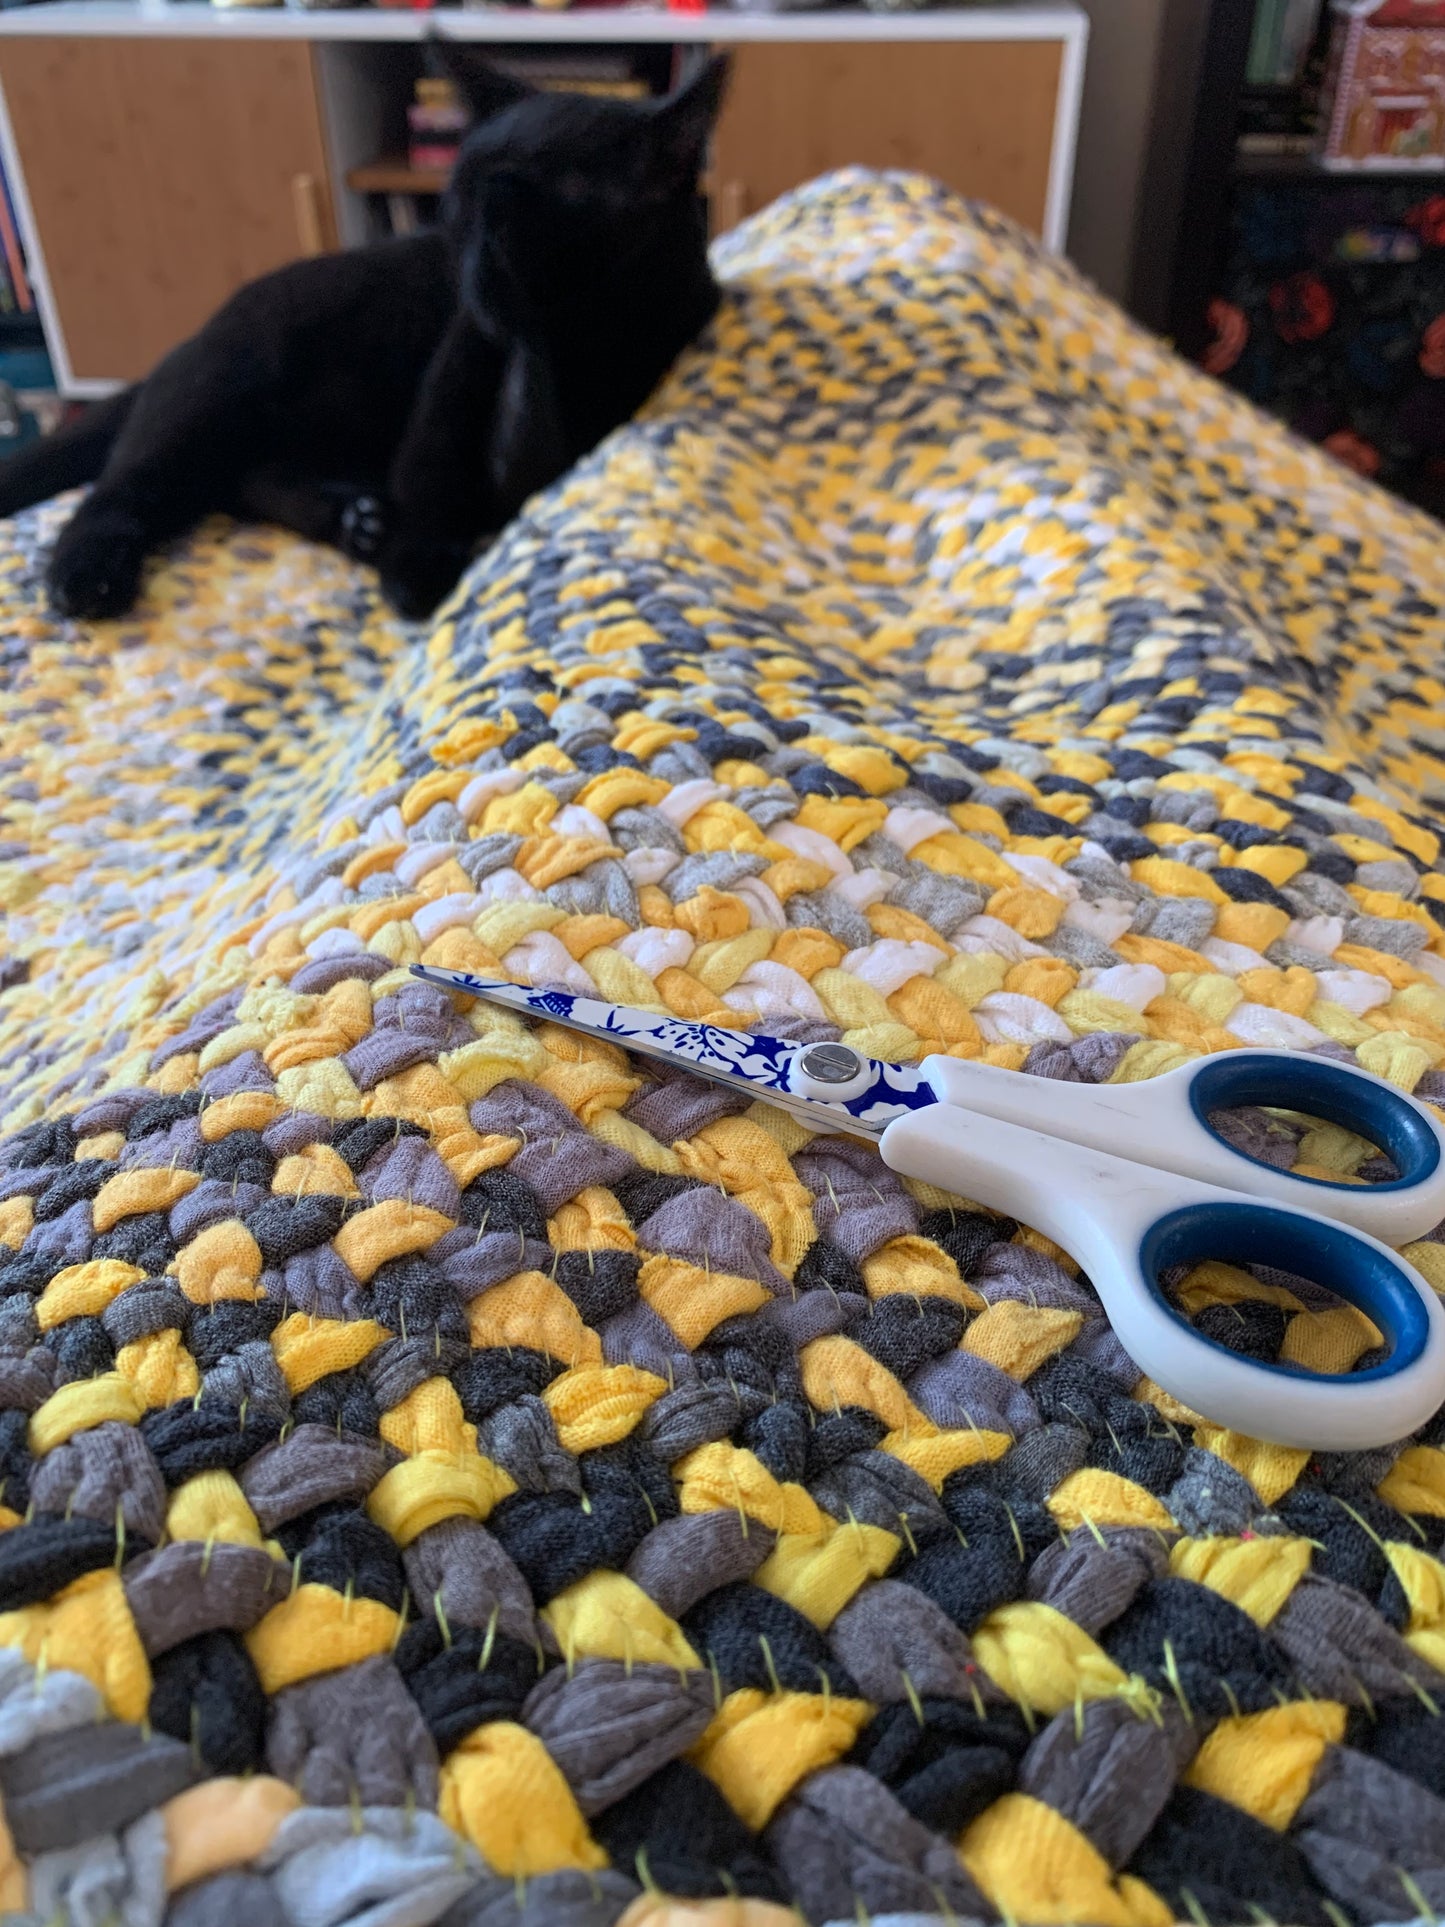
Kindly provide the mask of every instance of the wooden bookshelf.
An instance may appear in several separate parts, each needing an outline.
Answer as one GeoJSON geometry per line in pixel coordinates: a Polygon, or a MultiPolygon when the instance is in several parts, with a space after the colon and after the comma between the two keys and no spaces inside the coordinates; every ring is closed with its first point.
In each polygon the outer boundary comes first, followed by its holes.
{"type": "Polygon", "coordinates": [[[47,0],[0,9],[0,143],[61,393],[95,396],[141,374],[248,278],[324,247],[367,245],[386,221],[392,232],[413,232],[435,218],[448,171],[407,165],[404,110],[431,36],[493,49],[505,62],[525,45],[547,53],[557,85],[594,78],[580,67],[602,50],[626,49],[638,80],[654,91],[692,70],[707,48],[734,47],[739,56],[713,148],[709,197],[714,231],[726,229],[788,188],[845,163],[924,170],[960,191],[991,199],[1057,250],[1065,239],[1088,20],[1077,0],[979,0],[886,14],[855,4],[771,13],[719,5],[688,12],[641,0],[610,6],[214,6],[150,0],[47,0]]]}

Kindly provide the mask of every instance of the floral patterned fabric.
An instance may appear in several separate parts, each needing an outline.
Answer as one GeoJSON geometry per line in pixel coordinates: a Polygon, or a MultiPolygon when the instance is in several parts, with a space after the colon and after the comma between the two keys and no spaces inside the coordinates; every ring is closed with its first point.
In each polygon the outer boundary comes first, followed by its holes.
{"type": "Polygon", "coordinates": [[[1445,199],[1422,185],[1333,180],[1291,185],[1238,182],[1231,211],[1227,259],[1208,317],[1213,337],[1202,364],[1359,472],[1438,513],[1445,512],[1445,199]]]}

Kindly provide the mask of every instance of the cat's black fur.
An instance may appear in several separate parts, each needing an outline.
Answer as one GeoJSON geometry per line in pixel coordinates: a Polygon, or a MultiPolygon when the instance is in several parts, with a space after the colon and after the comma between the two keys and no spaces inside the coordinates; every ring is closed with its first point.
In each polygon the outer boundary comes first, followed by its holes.
{"type": "Polygon", "coordinates": [[[96,484],[60,535],[48,572],[50,598],[61,614],[115,617],[134,603],[147,554],[215,511],[275,522],[378,564],[387,596],[405,615],[426,615],[454,585],[471,553],[540,488],[632,414],[717,307],[696,180],[725,81],[726,61],[716,59],[686,88],[663,101],[631,102],[534,90],[452,56],[475,113],[435,231],[291,264],[244,287],[143,381],[95,408],[80,422],[0,464],[0,515],[92,479],[96,484]]]}

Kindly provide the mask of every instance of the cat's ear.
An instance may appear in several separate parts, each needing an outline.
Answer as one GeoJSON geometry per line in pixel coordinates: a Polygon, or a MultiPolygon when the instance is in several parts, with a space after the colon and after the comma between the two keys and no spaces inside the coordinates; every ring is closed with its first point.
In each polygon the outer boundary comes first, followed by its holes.
{"type": "Polygon", "coordinates": [[[531,97],[537,90],[526,82],[502,71],[476,51],[456,45],[437,36],[428,41],[427,63],[430,70],[453,83],[477,124],[521,101],[531,97]]]}
{"type": "Polygon", "coordinates": [[[692,184],[702,167],[707,141],[723,100],[731,65],[730,55],[717,54],[683,87],[652,106],[651,140],[654,172],[672,182],[692,184]]]}

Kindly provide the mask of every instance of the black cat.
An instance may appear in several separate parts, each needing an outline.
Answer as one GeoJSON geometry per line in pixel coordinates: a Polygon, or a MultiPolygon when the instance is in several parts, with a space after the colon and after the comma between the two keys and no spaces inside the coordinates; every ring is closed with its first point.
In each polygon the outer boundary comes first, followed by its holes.
{"type": "Polygon", "coordinates": [[[215,511],[277,523],[378,565],[387,597],[405,616],[425,616],[454,585],[471,554],[541,488],[630,416],[715,311],[719,296],[708,265],[698,173],[726,80],[727,60],[714,58],[686,88],[660,101],[632,102],[537,90],[454,55],[449,63],[476,113],[434,231],[291,264],[244,287],[192,338],[168,354],[145,380],[92,409],[80,422],[0,464],[0,516],[89,480],[97,484],[61,533],[48,569],[50,600],[62,615],[93,618],[121,615],[134,603],[147,554],[215,511]]]}

